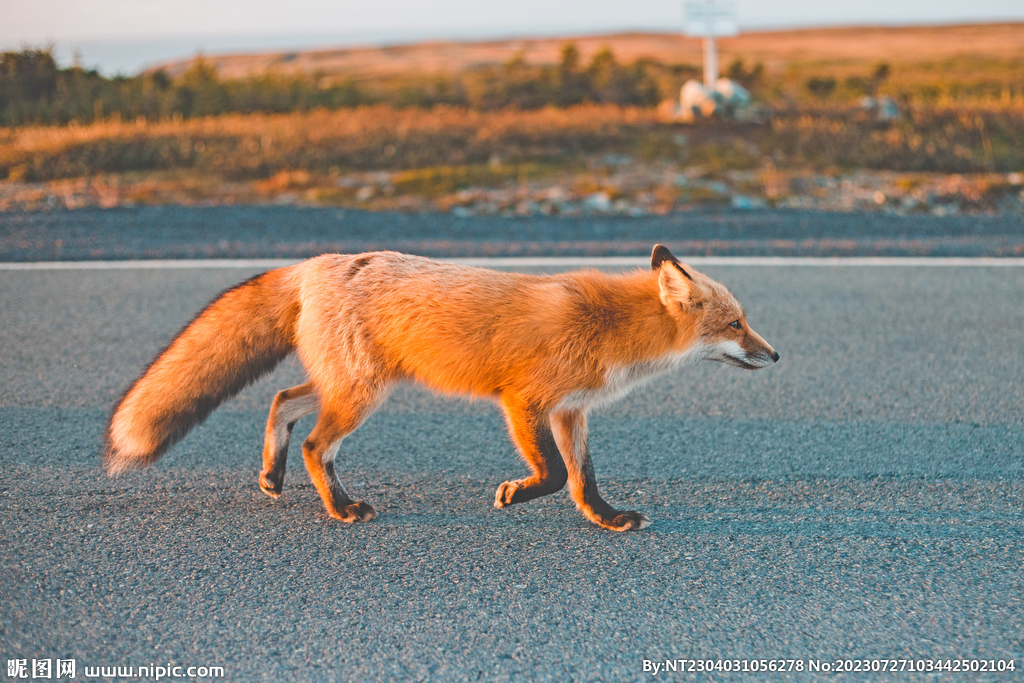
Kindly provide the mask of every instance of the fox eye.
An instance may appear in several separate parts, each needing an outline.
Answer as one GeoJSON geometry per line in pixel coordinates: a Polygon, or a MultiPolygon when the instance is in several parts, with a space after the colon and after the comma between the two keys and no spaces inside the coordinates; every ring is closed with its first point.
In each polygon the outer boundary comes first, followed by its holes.
{"type": "Polygon", "coordinates": [[[729,322],[729,327],[733,328],[738,330],[741,329],[741,321],[737,320],[730,323],[729,322]]]}

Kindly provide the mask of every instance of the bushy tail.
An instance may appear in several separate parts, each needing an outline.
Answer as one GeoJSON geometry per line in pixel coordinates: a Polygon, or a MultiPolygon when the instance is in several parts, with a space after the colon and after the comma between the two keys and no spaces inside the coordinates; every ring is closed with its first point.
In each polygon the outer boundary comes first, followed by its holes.
{"type": "Polygon", "coordinates": [[[283,268],[259,275],[223,293],[198,314],[157,357],[121,398],[112,412],[105,435],[106,449],[104,464],[110,474],[151,464],[210,414],[219,404],[271,370],[294,349],[294,333],[299,304],[292,268],[283,268]]]}

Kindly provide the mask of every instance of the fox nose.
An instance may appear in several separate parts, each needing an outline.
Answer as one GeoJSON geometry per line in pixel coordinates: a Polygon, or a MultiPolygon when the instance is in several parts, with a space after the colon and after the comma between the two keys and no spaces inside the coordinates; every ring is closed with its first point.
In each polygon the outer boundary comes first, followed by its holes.
{"type": "Polygon", "coordinates": [[[773,351],[772,358],[773,362],[777,362],[780,358],[780,354],[777,352],[773,351]]]}

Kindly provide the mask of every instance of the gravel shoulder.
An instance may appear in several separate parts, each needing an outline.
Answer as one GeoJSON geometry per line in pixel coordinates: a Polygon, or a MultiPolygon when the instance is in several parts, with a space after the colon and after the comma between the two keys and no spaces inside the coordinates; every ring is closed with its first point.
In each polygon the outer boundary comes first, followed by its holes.
{"type": "Polygon", "coordinates": [[[327,252],[353,253],[389,249],[436,257],[648,255],[654,242],[667,244],[678,254],[703,255],[856,256],[1024,256],[1024,220],[1019,216],[943,216],[774,210],[766,211],[706,210],[636,218],[601,216],[575,217],[459,217],[437,213],[408,214],[337,209],[260,206],[224,206],[203,208],[169,206],[0,213],[0,261],[85,260],[157,258],[304,258],[327,252]]]}

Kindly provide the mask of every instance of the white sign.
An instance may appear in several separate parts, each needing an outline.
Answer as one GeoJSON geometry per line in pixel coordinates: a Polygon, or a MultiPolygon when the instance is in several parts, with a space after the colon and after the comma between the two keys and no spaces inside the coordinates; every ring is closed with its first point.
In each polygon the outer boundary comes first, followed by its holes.
{"type": "Polygon", "coordinates": [[[686,16],[685,31],[687,35],[708,37],[735,36],[739,32],[734,10],[734,3],[721,0],[705,1],[695,0],[686,3],[686,16]]]}

